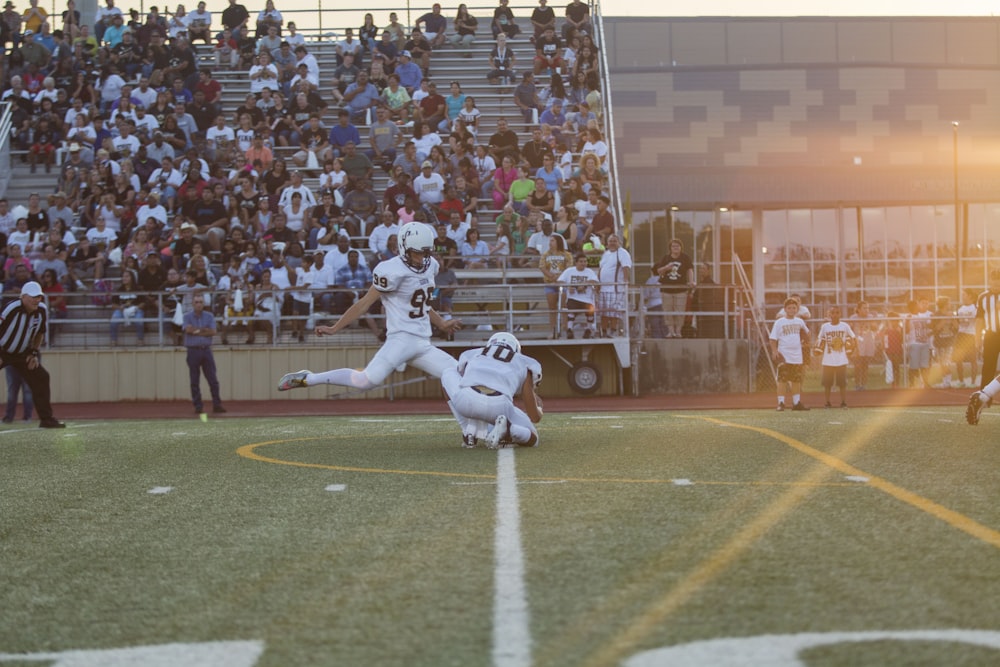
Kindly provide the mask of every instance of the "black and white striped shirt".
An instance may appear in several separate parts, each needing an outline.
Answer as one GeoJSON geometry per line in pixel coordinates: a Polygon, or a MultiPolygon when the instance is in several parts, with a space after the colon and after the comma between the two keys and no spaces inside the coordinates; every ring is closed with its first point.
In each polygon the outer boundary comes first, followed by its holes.
{"type": "Polygon", "coordinates": [[[996,333],[1000,332],[1000,294],[987,289],[977,297],[976,306],[977,310],[976,314],[976,318],[984,321],[987,333],[996,333]]]}
{"type": "Polygon", "coordinates": [[[0,314],[0,349],[5,353],[13,355],[23,355],[32,348],[32,342],[39,333],[44,333],[47,325],[47,310],[44,303],[40,303],[38,309],[34,312],[29,314],[24,308],[21,300],[17,299],[6,305],[0,314]]]}

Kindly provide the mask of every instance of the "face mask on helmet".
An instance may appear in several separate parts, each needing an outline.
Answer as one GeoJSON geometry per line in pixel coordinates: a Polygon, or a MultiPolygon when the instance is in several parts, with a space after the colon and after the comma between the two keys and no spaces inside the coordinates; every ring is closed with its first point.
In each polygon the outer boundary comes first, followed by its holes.
{"type": "Polygon", "coordinates": [[[512,334],[505,332],[499,332],[492,335],[487,342],[487,347],[494,346],[507,347],[516,352],[520,352],[521,346],[517,338],[512,334]]]}
{"type": "Polygon", "coordinates": [[[429,267],[433,245],[434,234],[428,225],[417,222],[411,222],[403,225],[398,234],[398,242],[404,262],[408,267],[417,272],[423,272],[429,267]]]}

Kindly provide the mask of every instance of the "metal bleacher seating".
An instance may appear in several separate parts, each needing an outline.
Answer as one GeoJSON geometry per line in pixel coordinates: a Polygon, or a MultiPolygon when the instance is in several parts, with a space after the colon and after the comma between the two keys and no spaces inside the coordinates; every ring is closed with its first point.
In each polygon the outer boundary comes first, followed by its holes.
{"type": "MultiPolygon", "coordinates": [[[[518,329],[527,337],[546,338],[550,333],[546,301],[540,285],[541,275],[537,269],[509,266],[505,263],[493,269],[458,271],[461,284],[454,297],[456,315],[467,322],[466,332],[457,336],[476,338],[475,327],[518,329]]],[[[480,35],[470,50],[461,50],[446,46],[432,53],[428,77],[438,83],[439,93],[447,95],[450,81],[459,81],[465,94],[474,96],[481,115],[479,135],[483,142],[495,131],[497,121],[505,116],[522,145],[531,138],[531,125],[525,124],[513,100],[511,84],[492,84],[485,79],[489,68],[489,54],[494,44],[488,32],[489,19],[483,15],[480,19],[480,35]]],[[[107,305],[96,303],[89,294],[71,293],[68,299],[70,315],[68,320],[56,323],[52,344],[59,346],[97,347],[108,345],[107,325],[111,310],[107,305]]],[[[247,71],[215,67],[214,50],[208,45],[195,46],[200,66],[210,67],[223,88],[223,112],[231,112],[243,102],[250,89],[247,71]]],[[[12,177],[6,195],[11,202],[24,202],[32,191],[47,194],[54,190],[56,173],[31,173],[14,152],[11,159],[12,177]]],[[[317,58],[320,68],[320,91],[328,90],[335,66],[335,37],[327,33],[307,42],[308,51],[317,58]]],[[[534,52],[529,29],[508,43],[516,55],[519,73],[530,70],[534,52]]],[[[478,214],[481,237],[488,243],[495,242],[493,219],[501,212],[494,209],[492,199],[481,200],[478,214]]],[[[147,324],[147,343],[172,344],[168,326],[149,320],[147,324]]],[[[388,178],[381,169],[376,168],[373,189],[378,196],[388,186],[388,178]]],[[[327,128],[336,122],[337,106],[329,105],[321,119],[327,128]]],[[[292,167],[291,156],[298,148],[275,147],[275,155],[285,158],[292,167]]],[[[371,335],[364,328],[340,339],[349,344],[355,336],[362,340],[371,335]]],[[[358,128],[362,141],[361,150],[367,149],[368,127],[362,124],[358,128]]],[[[274,341],[292,342],[296,337],[279,329],[274,341]]],[[[305,184],[318,191],[318,178],[306,171],[305,184]]],[[[127,328],[122,328],[122,345],[131,345],[135,340],[127,328]]],[[[403,134],[408,136],[412,128],[406,127],[403,134]]]]}

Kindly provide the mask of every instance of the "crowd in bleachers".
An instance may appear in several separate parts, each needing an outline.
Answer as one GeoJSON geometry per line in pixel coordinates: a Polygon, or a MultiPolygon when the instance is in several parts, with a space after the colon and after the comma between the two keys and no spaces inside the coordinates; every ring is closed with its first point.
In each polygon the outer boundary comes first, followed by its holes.
{"type": "MultiPolygon", "coordinates": [[[[371,280],[370,267],[396,254],[396,225],[415,220],[440,227],[436,248],[443,265],[456,269],[538,265],[553,233],[562,237],[564,252],[599,251],[616,226],[609,207],[607,145],[601,133],[601,90],[588,6],[573,0],[561,18],[541,0],[524,35],[506,0],[501,0],[484,32],[462,4],[450,20],[436,3],[408,30],[392,12],[382,28],[371,14],[336,42],[335,68],[323,72],[311,43],[268,1],[255,17],[235,0],[217,17],[200,2],[195,11],[124,11],[108,0],[94,17],[82,17],[70,0],[61,16],[51,15],[32,0],[23,12],[8,1],[0,25],[4,49],[2,99],[12,104],[12,159],[53,174],[52,194],[34,194],[25,202],[0,201],[0,227],[5,291],[37,276],[57,309],[66,310],[64,292],[105,293],[123,322],[156,315],[164,301],[143,295],[174,289],[182,309],[196,290],[241,291],[241,304],[219,300],[235,317],[307,315],[316,310],[343,313],[351,299],[333,288],[365,289],[371,280]],[[471,56],[476,39],[493,44],[489,59],[467,80],[439,81],[432,78],[435,52],[471,56]],[[462,86],[487,81],[514,113],[487,128],[476,100],[462,86]],[[238,72],[247,94],[239,106],[229,106],[213,70],[238,72]],[[509,44],[514,39],[535,53],[530,63],[518,63],[509,44]],[[511,124],[532,135],[523,143],[511,124]]],[[[543,279],[567,261],[555,259],[543,279]]],[[[301,340],[304,318],[294,324],[301,340]]]]}

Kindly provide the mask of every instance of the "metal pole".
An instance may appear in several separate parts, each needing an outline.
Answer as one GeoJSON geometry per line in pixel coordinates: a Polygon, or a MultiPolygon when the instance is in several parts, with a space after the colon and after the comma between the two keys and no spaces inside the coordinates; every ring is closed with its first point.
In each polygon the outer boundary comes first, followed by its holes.
{"type": "Polygon", "coordinates": [[[952,123],[953,129],[953,179],[955,232],[958,292],[960,299],[964,287],[962,262],[965,253],[963,227],[961,219],[959,196],[958,153],[958,138],[959,122],[955,121],[952,123]]]}

